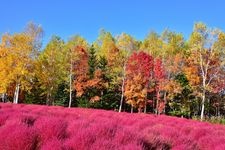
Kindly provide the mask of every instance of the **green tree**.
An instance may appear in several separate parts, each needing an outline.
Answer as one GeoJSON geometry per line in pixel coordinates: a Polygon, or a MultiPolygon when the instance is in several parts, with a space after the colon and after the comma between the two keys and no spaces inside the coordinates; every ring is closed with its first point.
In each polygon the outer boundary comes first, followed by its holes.
{"type": "Polygon", "coordinates": [[[49,105],[54,105],[54,100],[58,87],[61,83],[65,81],[66,77],[65,58],[64,44],[63,39],[62,41],[60,37],[54,36],[53,36],[49,43],[47,45],[43,52],[40,55],[37,62],[37,74],[38,80],[41,84],[41,87],[45,92],[47,99],[46,104],[49,105]]]}
{"type": "Polygon", "coordinates": [[[157,57],[163,54],[162,51],[163,49],[162,48],[163,42],[161,38],[157,33],[152,31],[152,32],[149,33],[142,43],[140,47],[140,49],[146,52],[152,56],[155,57],[157,57]]]}
{"type": "Polygon", "coordinates": [[[93,46],[93,44],[89,50],[89,58],[88,62],[89,68],[89,76],[91,79],[95,76],[94,75],[97,65],[97,61],[95,48],[93,46]]]}

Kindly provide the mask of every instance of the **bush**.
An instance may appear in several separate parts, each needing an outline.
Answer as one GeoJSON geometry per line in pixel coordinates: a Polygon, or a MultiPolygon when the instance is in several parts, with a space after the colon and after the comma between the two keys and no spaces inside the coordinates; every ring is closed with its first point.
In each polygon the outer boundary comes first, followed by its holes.
{"type": "Polygon", "coordinates": [[[3,125],[0,129],[0,149],[3,150],[32,150],[36,148],[37,142],[37,135],[36,130],[35,130],[32,128],[26,126],[26,125],[17,123],[19,124],[15,124],[4,126],[3,125]]]}

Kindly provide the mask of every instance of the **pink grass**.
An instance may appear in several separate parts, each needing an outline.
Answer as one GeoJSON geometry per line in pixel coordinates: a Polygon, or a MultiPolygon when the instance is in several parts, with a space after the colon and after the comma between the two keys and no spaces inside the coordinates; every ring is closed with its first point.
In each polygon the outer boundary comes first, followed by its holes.
{"type": "Polygon", "coordinates": [[[220,150],[225,148],[225,126],[221,125],[217,125],[173,117],[165,116],[158,116],[146,114],[139,114],[119,113],[111,111],[89,109],[75,108],[69,109],[61,107],[53,107],[33,105],[17,105],[0,103],[0,149],[9,150],[31,150],[35,149],[48,150],[58,150],[62,149],[69,150],[84,149],[103,150],[112,150],[116,149],[121,150],[161,149],[185,150],[214,149],[220,150]]]}

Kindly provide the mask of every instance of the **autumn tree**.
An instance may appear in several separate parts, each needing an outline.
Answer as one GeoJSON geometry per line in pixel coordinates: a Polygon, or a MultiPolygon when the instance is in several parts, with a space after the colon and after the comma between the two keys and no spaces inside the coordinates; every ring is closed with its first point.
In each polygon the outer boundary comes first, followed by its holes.
{"type": "Polygon", "coordinates": [[[164,110],[166,102],[166,93],[164,88],[164,84],[163,83],[165,79],[165,71],[162,64],[162,60],[158,58],[157,57],[154,61],[153,75],[152,79],[154,83],[154,86],[156,94],[156,113],[158,114],[162,113],[163,109],[164,110]],[[160,97],[162,97],[160,93],[163,93],[163,98],[160,97]]]}
{"type": "Polygon", "coordinates": [[[138,52],[140,53],[134,53],[130,56],[127,64],[126,75],[125,92],[126,102],[131,105],[131,111],[133,111],[133,108],[138,108],[138,109],[140,113],[147,103],[147,93],[149,80],[151,76],[151,71],[153,67],[153,58],[149,55],[143,52],[138,52]]]}
{"type": "Polygon", "coordinates": [[[75,61],[74,62],[74,67],[73,69],[75,77],[74,82],[74,87],[76,92],[76,96],[79,97],[80,97],[84,94],[87,87],[86,85],[89,78],[88,77],[89,68],[88,65],[88,55],[87,50],[82,47],[78,46],[74,48],[74,50],[75,52],[76,50],[78,59],[75,61]]]}
{"type": "Polygon", "coordinates": [[[122,80],[121,91],[121,95],[119,108],[119,112],[121,112],[123,104],[124,94],[124,89],[126,77],[126,72],[127,62],[129,57],[132,53],[133,52],[134,52],[139,49],[139,45],[138,40],[137,42],[134,38],[127,34],[123,33],[117,37],[116,45],[118,45],[116,46],[120,49],[122,56],[123,54],[122,60],[123,58],[122,63],[122,67],[121,76],[122,80]]]}
{"type": "MultiPolygon", "coordinates": [[[[32,44],[32,39],[28,36],[23,33],[17,33],[19,34],[9,35],[5,35],[3,42],[5,42],[3,45],[5,46],[6,54],[7,55],[5,59],[6,59],[7,64],[6,68],[10,69],[7,75],[7,77],[4,77],[7,85],[7,81],[11,81],[11,83],[15,83],[15,91],[13,103],[18,103],[18,98],[20,89],[29,90],[30,88],[31,69],[32,59],[31,61],[30,55],[32,51],[32,47],[31,42],[32,44]]],[[[7,70],[8,69],[4,70],[7,71],[7,70]]]]}
{"type": "Polygon", "coordinates": [[[106,91],[104,97],[108,97],[108,99],[112,99],[115,103],[118,103],[121,97],[121,94],[118,93],[121,92],[121,88],[123,75],[123,69],[124,59],[126,52],[121,49],[119,49],[117,43],[116,38],[113,37],[112,34],[103,30],[100,33],[98,38],[94,44],[94,46],[96,50],[97,59],[100,60],[100,58],[102,58],[106,59],[107,64],[106,67],[106,71],[105,76],[107,76],[108,84],[107,93],[106,91]]]}
{"type": "Polygon", "coordinates": [[[165,77],[163,83],[163,93],[164,101],[169,103],[170,106],[177,103],[175,97],[182,92],[183,88],[180,83],[176,80],[177,76],[178,76],[183,73],[183,67],[185,62],[184,59],[186,55],[187,48],[188,48],[186,43],[182,34],[174,32],[169,30],[165,30],[162,34],[161,36],[162,44],[162,50],[160,55],[158,56],[161,58],[163,66],[165,66],[165,77]]]}
{"type": "Polygon", "coordinates": [[[222,71],[224,59],[220,57],[224,51],[224,50],[219,43],[223,43],[224,39],[219,37],[223,34],[223,33],[217,29],[212,29],[208,28],[205,24],[201,23],[197,23],[194,25],[194,29],[191,36],[189,41],[191,50],[190,53],[191,62],[196,67],[195,72],[198,73],[194,75],[197,77],[190,76],[192,75],[187,76],[190,81],[197,84],[197,88],[200,94],[202,100],[201,103],[201,120],[205,119],[204,118],[205,104],[206,98],[207,100],[206,93],[207,91],[211,91],[215,90],[216,86],[213,85],[218,85],[221,81],[224,82],[222,78],[223,71],[222,71]],[[195,81],[191,80],[195,78],[195,81]],[[196,81],[200,83],[196,83],[196,82],[196,81]]]}
{"type": "Polygon", "coordinates": [[[86,49],[88,48],[88,44],[86,40],[80,36],[78,35],[76,35],[69,39],[65,46],[66,54],[66,62],[67,62],[65,67],[68,68],[65,70],[67,70],[69,77],[69,102],[68,107],[70,108],[72,104],[72,92],[74,91],[73,84],[74,79],[73,78],[75,77],[74,68],[77,67],[73,65],[75,65],[75,61],[77,61],[78,57],[79,51],[75,51],[77,50],[77,47],[84,47],[82,48],[86,49]]]}
{"type": "Polygon", "coordinates": [[[107,63],[104,57],[100,57],[100,59],[98,62],[96,55],[95,49],[92,45],[88,51],[86,48],[86,50],[81,47],[77,47],[75,51],[77,52],[77,58],[78,58],[74,63],[75,80],[74,83],[76,92],[76,96],[82,100],[83,96],[87,104],[93,106],[100,101],[102,105],[103,103],[103,94],[104,90],[108,87],[108,82],[106,76],[106,67],[107,63]]]}
{"type": "Polygon", "coordinates": [[[103,30],[102,30],[97,40],[94,44],[95,50],[96,48],[96,52],[98,59],[103,56],[107,61],[107,73],[108,75],[111,79],[109,88],[114,89],[118,88],[118,86],[120,83],[120,75],[123,69],[121,64],[123,64],[123,53],[116,45],[115,39],[110,33],[103,30]]]}
{"type": "Polygon", "coordinates": [[[152,31],[152,32],[149,33],[142,43],[140,47],[141,50],[143,50],[150,55],[154,57],[157,57],[162,55],[163,53],[162,44],[163,46],[163,41],[159,34],[156,34],[158,33],[152,31]]]}
{"type": "Polygon", "coordinates": [[[11,80],[8,75],[10,74],[11,68],[9,64],[11,63],[11,60],[9,56],[10,55],[7,47],[6,46],[6,41],[5,41],[7,37],[7,35],[4,35],[1,40],[2,41],[0,45],[0,64],[1,62],[0,68],[1,72],[0,70],[0,81],[1,79],[0,86],[0,92],[2,95],[2,101],[4,101],[7,91],[7,89],[9,86],[11,82],[11,80]]]}
{"type": "Polygon", "coordinates": [[[29,22],[25,28],[24,31],[25,34],[30,37],[32,41],[31,46],[32,44],[32,51],[30,55],[31,61],[32,59],[32,64],[30,64],[32,72],[31,89],[27,92],[25,94],[25,101],[31,103],[41,103],[41,105],[43,100],[40,99],[43,99],[41,95],[42,91],[40,88],[40,84],[37,79],[37,76],[35,72],[36,68],[35,64],[36,64],[37,59],[41,52],[42,46],[42,42],[44,34],[44,32],[42,27],[40,24],[36,24],[33,22],[29,22]],[[40,102],[37,101],[39,100],[40,102]]]}
{"type": "Polygon", "coordinates": [[[5,93],[7,88],[11,85],[15,85],[15,89],[13,102],[18,104],[18,99],[20,91],[23,90],[29,91],[31,88],[31,84],[34,73],[33,71],[34,69],[33,63],[35,58],[37,55],[35,52],[39,50],[41,48],[36,46],[36,45],[41,44],[42,34],[43,32],[41,27],[33,23],[29,23],[24,32],[18,33],[16,33],[12,35],[8,34],[3,35],[0,48],[0,59],[1,67],[0,69],[2,70],[1,75],[2,80],[0,87],[2,88],[3,92],[4,93],[5,93]]]}

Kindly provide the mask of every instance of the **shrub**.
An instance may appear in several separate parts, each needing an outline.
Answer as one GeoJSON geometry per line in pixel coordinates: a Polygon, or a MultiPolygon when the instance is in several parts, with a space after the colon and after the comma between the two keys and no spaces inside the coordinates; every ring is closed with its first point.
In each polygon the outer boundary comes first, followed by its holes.
{"type": "Polygon", "coordinates": [[[39,149],[42,150],[63,150],[64,149],[63,146],[62,141],[57,139],[58,138],[51,138],[53,139],[49,140],[43,144],[43,146],[39,149]]]}
{"type": "Polygon", "coordinates": [[[0,149],[3,150],[32,150],[36,148],[37,142],[37,135],[36,130],[35,130],[32,128],[25,126],[27,125],[21,124],[10,124],[12,125],[2,126],[0,129],[0,149]]]}
{"type": "Polygon", "coordinates": [[[39,147],[41,145],[42,145],[48,141],[53,139],[54,138],[61,140],[61,139],[65,139],[67,136],[66,130],[67,126],[67,122],[64,121],[64,120],[54,117],[42,117],[36,120],[34,125],[38,132],[39,147]]]}

